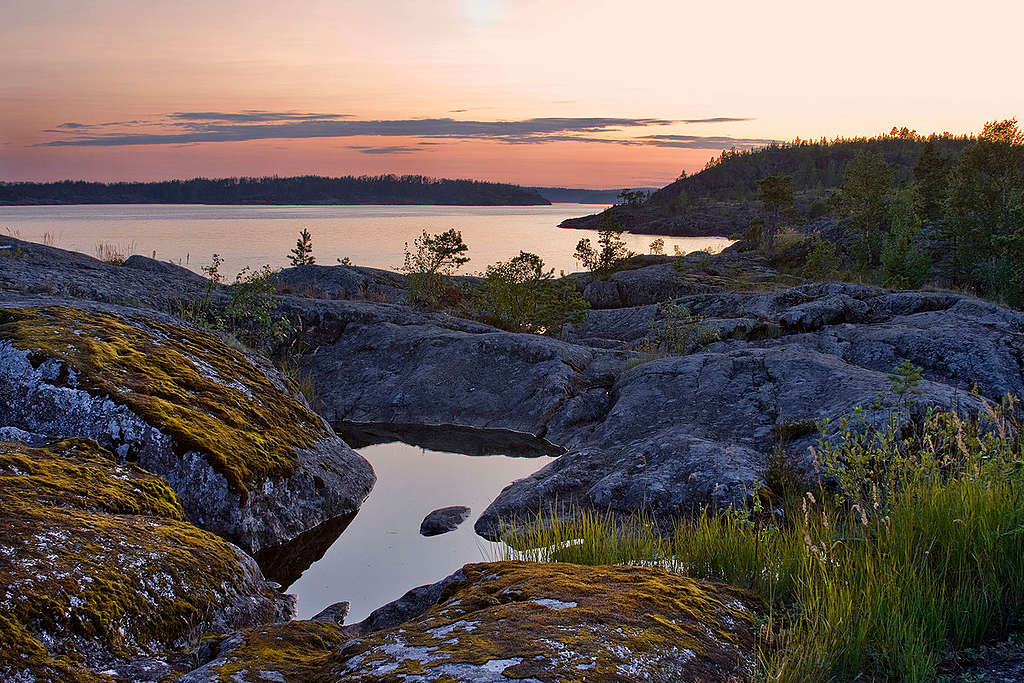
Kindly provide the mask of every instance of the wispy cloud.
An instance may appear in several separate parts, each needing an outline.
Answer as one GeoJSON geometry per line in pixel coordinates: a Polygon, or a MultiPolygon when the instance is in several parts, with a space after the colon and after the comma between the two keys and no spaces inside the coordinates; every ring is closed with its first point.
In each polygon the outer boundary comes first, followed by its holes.
{"type": "Polygon", "coordinates": [[[768,144],[775,141],[722,136],[656,135],[627,136],[631,132],[682,124],[723,123],[749,121],[749,118],[721,117],[690,119],[588,117],[542,117],[518,120],[460,120],[448,117],[436,118],[384,120],[357,120],[346,114],[326,114],[310,112],[278,112],[262,110],[243,110],[238,112],[199,111],[171,113],[155,121],[130,121],[93,124],[68,122],[46,132],[61,134],[60,138],[39,145],[53,147],[113,147],[147,145],[178,145],[214,142],[319,138],[374,137],[420,138],[414,145],[354,145],[349,147],[364,154],[409,153],[442,140],[488,140],[520,145],[560,142],[587,142],[608,144],[690,148],[750,147],[768,144]]]}
{"type": "Polygon", "coordinates": [[[390,154],[399,154],[423,151],[421,147],[399,146],[363,146],[351,145],[347,148],[352,149],[364,154],[374,155],[381,154],[385,155],[390,154]]]}
{"type": "Polygon", "coordinates": [[[295,112],[277,112],[262,110],[244,110],[240,112],[175,112],[168,115],[169,119],[180,121],[222,121],[238,123],[289,121],[328,120],[351,118],[351,114],[338,114],[295,112]]]}

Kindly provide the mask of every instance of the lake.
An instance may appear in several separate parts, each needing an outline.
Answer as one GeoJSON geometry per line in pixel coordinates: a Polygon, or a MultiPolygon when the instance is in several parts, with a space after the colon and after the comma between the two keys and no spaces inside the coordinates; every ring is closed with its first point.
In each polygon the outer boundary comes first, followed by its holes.
{"type": "Polygon", "coordinates": [[[441,580],[467,563],[502,560],[505,544],[487,541],[473,532],[473,523],[505,486],[546,466],[558,451],[522,435],[455,428],[418,428],[418,433],[404,437],[421,445],[396,441],[391,435],[369,437],[339,427],[341,434],[374,468],[378,480],[366,501],[355,515],[329,524],[296,541],[256,555],[267,577],[282,584],[285,591],[297,597],[298,618],[309,618],[336,601],[347,600],[352,604],[347,623],[356,623],[375,609],[401,596],[409,589],[441,580]],[[421,521],[431,510],[452,505],[466,505],[473,511],[468,519],[454,531],[426,538],[418,533],[421,521]],[[502,435],[521,440],[520,444],[495,439],[502,435]]]}
{"type": "MultiPolygon", "coordinates": [[[[434,233],[453,228],[461,231],[471,259],[462,272],[477,273],[490,264],[513,257],[521,250],[537,253],[555,271],[575,272],[583,268],[571,257],[576,244],[583,236],[596,240],[596,231],[556,228],[562,220],[604,210],[604,205],[557,204],[549,206],[278,206],[164,205],[91,205],[0,207],[0,231],[25,239],[94,255],[98,243],[108,242],[129,251],[186,265],[198,273],[216,252],[225,260],[221,271],[231,277],[245,266],[286,267],[288,254],[303,227],[310,230],[317,263],[331,265],[339,258],[349,257],[354,264],[396,270],[402,263],[404,242],[411,242],[424,230],[434,233]]],[[[675,245],[685,252],[708,248],[719,249],[730,243],[724,238],[665,237],[665,252],[671,254],[675,245]]],[[[625,234],[624,238],[633,251],[646,254],[654,236],[625,234]]]]}

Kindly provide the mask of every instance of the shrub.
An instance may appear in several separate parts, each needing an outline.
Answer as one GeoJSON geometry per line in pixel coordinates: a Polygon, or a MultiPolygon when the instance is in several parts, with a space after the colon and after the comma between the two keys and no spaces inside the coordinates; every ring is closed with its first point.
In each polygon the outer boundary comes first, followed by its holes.
{"type": "Polygon", "coordinates": [[[717,329],[704,323],[701,317],[693,315],[683,306],[669,302],[658,303],[656,318],[650,324],[648,333],[638,346],[638,350],[645,354],[658,355],[684,355],[720,339],[720,334],[717,329]]]}
{"type": "Polygon", "coordinates": [[[659,255],[664,254],[664,248],[665,242],[663,238],[657,238],[651,242],[649,246],[651,254],[655,255],[659,255]]]}
{"type": "Polygon", "coordinates": [[[589,238],[583,238],[577,244],[573,257],[599,278],[606,278],[619,269],[625,260],[635,255],[627,247],[621,236],[625,229],[612,217],[611,213],[607,211],[603,214],[601,227],[598,238],[598,248],[594,248],[589,238]]]}
{"type": "Polygon", "coordinates": [[[816,235],[806,257],[802,272],[802,276],[808,279],[816,281],[824,281],[834,279],[838,276],[839,263],[837,258],[835,244],[816,235]]]}
{"type": "Polygon", "coordinates": [[[293,332],[292,325],[285,316],[274,315],[278,305],[275,296],[274,272],[269,265],[265,265],[254,271],[247,266],[237,276],[231,288],[230,300],[225,308],[226,328],[245,344],[268,355],[272,355],[280,344],[286,340],[293,332]]]}
{"type": "Polygon", "coordinates": [[[544,333],[559,330],[565,323],[580,323],[588,304],[579,293],[573,281],[569,278],[553,279],[553,269],[545,271],[542,259],[534,254],[521,251],[519,255],[507,261],[487,267],[481,288],[474,297],[474,305],[483,311],[483,315],[487,321],[509,331],[518,332],[544,333]]]}
{"type": "Polygon", "coordinates": [[[468,250],[460,231],[451,228],[445,232],[432,235],[425,231],[414,240],[413,249],[406,242],[404,263],[401,269],[407,276],[408,295],[410,302],[430,308],[438,308],[450,305],[453,300],[461,299],[461,295],[456,296],[446,278],[454,273],[470,260],[465,254],[468,250]]]}

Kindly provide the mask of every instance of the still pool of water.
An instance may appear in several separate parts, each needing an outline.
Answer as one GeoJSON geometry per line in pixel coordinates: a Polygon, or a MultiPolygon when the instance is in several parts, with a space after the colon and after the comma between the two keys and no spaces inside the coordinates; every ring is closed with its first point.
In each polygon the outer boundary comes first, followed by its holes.
{"type": "Polygon", "coordinates": [[[434,429],[413,438],[429,448],[398,441],[367,443],[389,439],[381,436],[364,440],[345,433],[346,439],[373,465],[378,481],[360,510],[351,518],[338,520],[300,543],[256,556],[268,577],[285,585],[285,590],[297,596],[299,618],[310,618],[328,605],[344,599],[352,603],[347,623],[354,623],[414,587],[438,581],[467,563],[501,559],[504,545],[487,541],[473,532],[473,523],[503,488],[514,480],[530,475],[552,461],[554,449],[521,448],[512,443],[482,441],[464,430],[461,434],[434,429]],[[454,531],[430,538],[419,535],[420,521],[432,510],[451,505],[465,505],[473,509],[470,518],[454,531]],[[512,457],[499,451],[519,454],[512,457]]]}
{"type": "MultiPolygon", "coordinates": [[[[516,256],[521,249],[539,254],[556,273],[582,270],[572,256],[576,243],[583,237],[597,238],[595,231],[556,228],[562,220],[604,210],[602,205],[557,204],[549,206],[508,206],[486,207],[454,206],[238,206],[184,205],[92,205],[0,207],[0,233],[12,233],[25,239],[94,255],[98,243],[108,242],[141,254],[181,263],[198,272],[214,252],[224,257],[223,272],[231,277],[245,266],[285,267],[289,252],[304,226],[312,233],[314,253],[320,264],[333,265],[338,258],[349,257],[354,264],[396,270],[403,262],[403,246],[425,230],[434,233],[453,228],[461,230],[471,258],[463,273],[483,272],[484,266],[516,256]]],[[[668,254],[676,245],[685,253],[710,247],[720,249],[729,243],[725,238],[664,237],[668,254]]],[[[626,234],[625,239],[633,251],[646,254],[654,236],[626,234]]]]}

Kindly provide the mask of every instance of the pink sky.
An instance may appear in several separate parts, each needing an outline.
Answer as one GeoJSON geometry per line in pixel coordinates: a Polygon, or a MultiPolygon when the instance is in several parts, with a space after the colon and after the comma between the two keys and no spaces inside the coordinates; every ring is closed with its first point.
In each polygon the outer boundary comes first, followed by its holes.
{"type": "Polygon", "coordinates": [[[1019,32],[1024,13],[1020,2],[985,0],[968,3],[911,0],[900,2],[652,2],[465,0],[455,2],[315,0],[300,3],[269,1],[5,0],[0,38],[0,179],[156,179],[191,176],[404,173],[580,187],[663,185],[684,169],[693,172],[723,148],[803,137],[876,134],[899,124],[929,131],[976,132],[985,121],[1024,115],[1019,32]]]}

